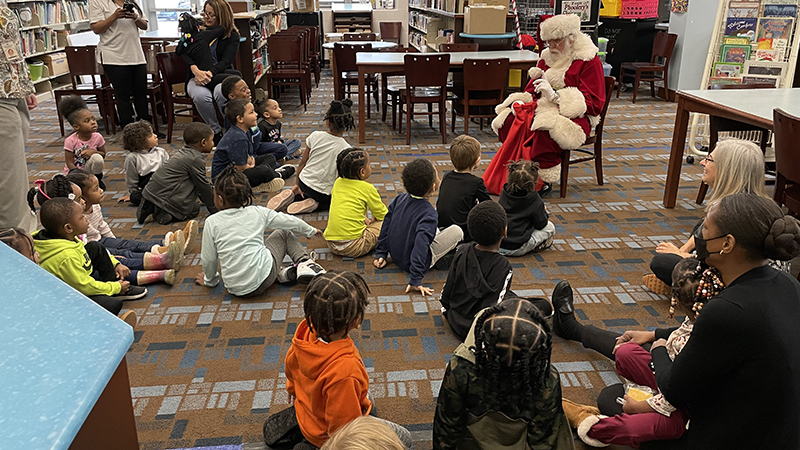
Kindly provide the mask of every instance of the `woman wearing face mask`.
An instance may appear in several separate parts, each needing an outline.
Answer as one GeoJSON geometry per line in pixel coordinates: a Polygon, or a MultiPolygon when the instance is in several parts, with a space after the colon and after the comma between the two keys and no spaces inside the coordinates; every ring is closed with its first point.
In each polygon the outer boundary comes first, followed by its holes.
{"type": "MultiPolygon", "coordinates": [[[[763,153],[757,145],[749,141],[737,139],[728,139],[719,142],[711,153],[701,162],[703,169],[702,181],[712,188],[712,193],[707,203],[706,210],[726,196],[742,192],[749,192],[765,198],[770,198],[765,189],[764,162],[763,153]]],[[[656,254],[649,265],[653,273],[643,276],[643,284],[653,293],[670,296],[671,274],[678,261],[691,255],[695,248],[694,238],[690,236],[686,243],[679,247],[669,242],[660,242],[656,248],[656,254]]],[[[702,226],[702,219],[693,227],[692,234],[702,226]]],[[[775,268],[788,271],[788,263],[775,268]]]]}

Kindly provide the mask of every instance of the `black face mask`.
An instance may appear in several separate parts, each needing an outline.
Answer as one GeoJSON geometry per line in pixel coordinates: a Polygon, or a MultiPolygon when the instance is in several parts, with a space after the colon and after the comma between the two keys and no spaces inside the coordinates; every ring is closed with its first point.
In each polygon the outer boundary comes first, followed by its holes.
{"type": "Polygon", "coordinates": [[[703,226],[698,227],[693,236],[694,236],[696,257],[699,261],[704,262],[706,258],[711,255],[707,249],[707,242],[725,237],[727,234],[708,239],[703,239],[702,232],[703,226]]]}

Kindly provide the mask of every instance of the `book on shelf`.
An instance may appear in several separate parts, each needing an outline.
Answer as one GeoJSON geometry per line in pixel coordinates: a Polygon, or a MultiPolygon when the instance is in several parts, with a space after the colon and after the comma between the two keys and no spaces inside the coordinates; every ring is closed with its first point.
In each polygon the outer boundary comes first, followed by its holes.
{"type": "Polygon", "coordinates": [[[742,76],[742,84],[771,84],[775,88],[780,88],[780,76],[771,76],[761,75],[757,76],[747,75],[742,76]]]}
{"type": "Polygon", "coordinates": [[[797,4],[765,4],[762,16],[765,17],[782,17],[795,18],[797,15],[797,4]]]}
{"type": "Polygon", "coordinates": [[[720,62],[735,63],[741,63],[741,64],[750,59],[751,47],[750,45],[723,44],[720,53],[720,62]]]}
{"type": "Polygon", "coordinates": [[[729,78],[740,77],[742,73],[743,64],[735,63],[715,62],[713,68],[713,77],[725,77],[729,78]]]}
{"type": "Polygon", "coordinates": [[[725,36],[735,36],[748,37],[751,41],[755,40],[757,24],[758,19],[754,18],[739,18],[727,17],[725,25],[725,36]]]}
{"type": "Polygon", "coordinates": [[[759,16],[760,2],[756,1],[755,2],[751,1],[748,2],[744,1],[739,1],[733,2],[733,1],[729,4],[728,17],[733,18],[756,18],[759,16]]]}
{"type": "Polygon", "coordinates": [[[791,35],[794,18],[784,17],[763,17],[758,20],[758,32],[756,38],[758,39],[762,38],[781,39],[788,40],[791,35]]]}
{"type": "Polygon", "coordinates": [[[735,77],[709,77],[709,86],[718,85],[725,85],[738,84],[742,84],[741,78],[735,77]]]}

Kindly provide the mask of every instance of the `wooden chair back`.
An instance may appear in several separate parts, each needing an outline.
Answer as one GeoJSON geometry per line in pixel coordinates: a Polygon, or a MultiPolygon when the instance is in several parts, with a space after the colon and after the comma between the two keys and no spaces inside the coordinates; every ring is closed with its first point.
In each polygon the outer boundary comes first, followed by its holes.
{"type": "Polygon", "coordinates": [[[482,91],[487,98],[491,98],[500,100],[493,104],[502,103],[505,98],[504,92],[508,83],[509,69],[509,58],[500,58],[498,59],[465,59],[463,64],[465,93],[470,99],[470,91],[482,91]]]}
{"type": "Polygon", "coordinates": [[[165,83],[171,91],[172,85],[184,83],[186,79],[188,67],[182,57],[173,52],[159,52],[156,56],[158,66],[161,78],[165,83]]]}
{"type": "Polygon", "coordinates": [[[165,51],[165,46],[163,42],[143,42],[142,45],[147,67],[147,73],[153,76],[153,82],[157,84],[160,80],[159,69],[157,58],[157,54],[165,51]]]}
{"type": "Polygon", "coordinates": [[[356,63],[356,52],[372,52],[373,50],[372,46],[368,44],[344,44],[336,43],[334,46],[334,56],[336,71],[340,74],[343,72],[353,72],[358,70],[356,63]]]}
{"type": "Polygon", "coordinates": [[[415,47],[412,46],[408,47],[397,46],[395,47],[388,47],[382,48],[378,50],[379,52],[394,53],[419,53],[419,50],[415,47]]]}
{"type": "Polygon", "coordinates": [[[774,128],[774,140],[776,171],[777,175],[774,199],[780,204],[784,204],[795,214],[800,213],[800,198],[786,195],[786,184],[797,185],[800,181],[800,158],[798,158],[797,144],[800,140],[800,118],[787,113],[779,108],[773,110],[774,128]]]}
{"type": "Polygon", "coordinates": [[[677,38],[676,34],[668,33],[664,31],[659,31],[654,38],[651,60],[652,64],[663,64],[664,66],[668,66],[673,53],[677,38]]]}
{"type": "Polygon", "coordinates": [[[417,88],[432,87],[437,87],[441,88],[440,95],[446,95],[446,89],[447,81],[450,65],[450,54],[434,54],[428,55],[420,53],[421,54],[406,54],[404,58],[404,65],[406,76],[406,84],[409,97],[415,97],[414,92],[417,88]]]}
{"type": "Polygon", "coordinates": [[[73,89],[77,89],[77,86],[82,83],[76,78],[80,76],[86,76],[91,80],[92,88],[98,88],[103,86],[103,82],[99,76],[103,74],[101,70],[98,66],[95,58],[96,46],[88,46],[82,47],[66,46],[65,51],[70,72],[73,89]]]}
{"type": "Polygon", "coordinates": [[[301,67],[305,60],[304,48],[304,42],[302,36],[295,34],[277,34],[272,36],[268,37],[268,44],[270,63],[279,67],[301,67]]]}
{"type": "Polygon", "coordinates": [[[472,52],[479,51],[479,43],[450,43],[448,44],[444,43],[439,45],[439,52],[472,52]]]}
{"type": "Polygon", "coordinates": [[[368,33],[344,33],[343,41],[376,41],[376,33],[366,32],[368,33]]]}
{"type": "Polygon", "coordinates": [[[399,44],[401,39],[402,31],[402,22],[380,22],[380,30],[381,40],[386,41],[394,42],[399,44]]]}

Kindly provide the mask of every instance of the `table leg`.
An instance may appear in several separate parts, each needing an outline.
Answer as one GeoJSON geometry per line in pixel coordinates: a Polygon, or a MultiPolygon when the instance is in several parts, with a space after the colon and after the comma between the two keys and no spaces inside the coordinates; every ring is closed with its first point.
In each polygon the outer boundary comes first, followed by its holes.
{"type": "Polygon", "coordinates": [[[358,90],[358,103],[359,101],[358,109],[359,111],[358,116],[359,138],[359,143],[365,143],[365,83],[365,72],[359,67],[358,90]]]}
{"type": "Polygon", "coordinates": [[[689,117],[689,112],[684,109],[685,100],[679,95],[676,115],[668,169],[663,200],[663,205],[667,208],[674,208],[676,203],[678,189],[686,137],[689,117]]]}

